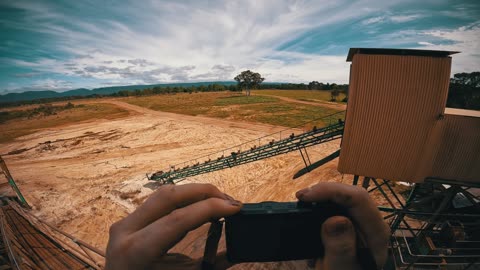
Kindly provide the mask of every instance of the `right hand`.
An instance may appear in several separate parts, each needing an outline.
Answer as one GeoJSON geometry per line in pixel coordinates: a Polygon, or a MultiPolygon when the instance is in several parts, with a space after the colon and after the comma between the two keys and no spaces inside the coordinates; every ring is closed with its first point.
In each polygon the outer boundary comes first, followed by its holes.
{"type": "Polygon", "coordinates": [[[387,247],[390,234],[390,229],[383,219],[376,205],[365,190],[360,187],[337,183],[326,183],[320,183],[308,188],[296,192],[296,196],[300,201],[311,202],[332,201],[347,208],[352,219],[342,216],[335,216],[330,218],[323,224],[321,229],[322,239],[325,249],[325,258],[316,260],[315,269],[320,270],[353,269],[361,270],[357,254],[357,239],[364,239],[365,243],[372,253],[378,269],[382,268],[386,261],[388,252],[387,247]]]}

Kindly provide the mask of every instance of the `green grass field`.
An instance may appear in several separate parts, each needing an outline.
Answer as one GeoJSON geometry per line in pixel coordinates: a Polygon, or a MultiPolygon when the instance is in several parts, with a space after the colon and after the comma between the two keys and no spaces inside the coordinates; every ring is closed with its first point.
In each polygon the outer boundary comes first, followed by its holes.
{"type": "MultiPolygon", "coordinates": [[[[211,117],[242,121],[258,122],[275,125],[290,127],[298,126],[308,121],[311,121],[338,112],[338,110],[316,106],[295,103],[284,101],[274,97],[266,96],[245,96],[239,93],[225,92],[212,92],[208,93],[195,93],[189,94],[185,93],[172,95],[163,95],[127,98],[122,100],[128,103],[156,110],[191,115],[200,115],[211,117]]],[[[309,93],[301,93],[303,97],[319,97],[317,91],[299,91],[309,93]]],[[[326,125],[325,121],[320,120],[310,124],[310,126],[316,125],[318,127],[326,125]]],[[[289,91],[281,91],[280,93],[283,97],[289,91]]],[[[277,90],[268,92],[268,94],[277,94],[277,90]]],[[[295,95],[288,93],[289,97],[295,97],[295,95]]]]}

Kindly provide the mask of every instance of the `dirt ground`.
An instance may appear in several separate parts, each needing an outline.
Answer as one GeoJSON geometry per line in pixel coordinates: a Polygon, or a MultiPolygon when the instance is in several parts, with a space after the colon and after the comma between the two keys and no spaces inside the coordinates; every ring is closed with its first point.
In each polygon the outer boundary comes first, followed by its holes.
{"type": "MultiPolygon", "coordinates": [[[[33,213],[42,219],[100,249],[106,248],[109,226],[129,213],[151,193],[155,187],[146,178],[146,174],[167,168],[171,165],[214,152],[279,131],[285,128],[253,123],[238,122],[195,116],[190,116],[154,111],[115,100],[104,100],[107,102],[135,112],[126,118],[114,120],[98,120],[49,129],[19,138],[12,143],[0,145],[0,151],[28,202],[33,206],[33,213]],[[25,149],[14,154],[4,155],[19,149],[25,149]]],[[[293,181],[292,176],[305,165],[297,151],[288,154],[220,171],[193,177],[181,183],[195,182],[212,183],[223,191],[244,202],[274,201],[293,201],[295,191],[321,181],[352,182],[351,176],[343,177],[336,169],[337,159],[293,181]]],[[[174,250],[196,257],[202,255],[207,228],[203,226],[189,234],[174,250]]],[[[340,140],[310,147],[308,151],[313,163],[339,149],[340,140]]],[[[305,269],[305,262],[281,263],[282,269],[305,269]]],[[[258,264],[252,269],[276,269],[280,264],[258,264]]],[[[251,269],[252,265],[242,265],[233,269],[251,269]]],[[[211,154],[213,159],[222,154],[211,154]]],[[[221,248],[225,246],[222,239],[221,248]]]]}

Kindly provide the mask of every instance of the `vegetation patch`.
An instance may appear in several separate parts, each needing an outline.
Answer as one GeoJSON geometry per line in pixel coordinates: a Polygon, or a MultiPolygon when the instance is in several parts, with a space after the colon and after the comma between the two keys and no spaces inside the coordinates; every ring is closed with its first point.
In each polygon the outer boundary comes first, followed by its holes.
{"type": "MultiPolygon", "coordinates": [[[[301,125],[306,122],[339,112],[338,110],[316,106],[295,103],[282,100],[274,97],[257,95],[253,96],[245,96],[238,93],[226,92],[213,92],[211,93],[199,93],[141,97],[124,99],[125,102],[155,110],[191,115],[201,115],[218,118],[240,121],[260,122],[273,125],[289,127],[295,127],[301,125]]],[[[325,125],[332,121],[338,121],[338,119],[327,119],[307,124],[312,127],[316,125],[320,127],[325,125]]],[[[289,91],[281,91],[281,93],[286,92],[298,93],[303,91],[294,90],[289,91]]],[[[336,115],[335,117],[343,118],[343,115],[336,115]]],[[[304,91],[307,92],[319,92],[317,91],[304,91]]],[[[328,98],[330,94],[326,90],[328,98]]]]}
{"type": "MultiPolygon", "coordinates": [[[[0,124],[4,123],[10,120],[22,118],[32,119],[31,118],[46,116],[55,115],[62,111],[69,110],[75,108],[75,105],[69,102],[65,105],[61,106],[54,106],[51,104],[42,104],[37,107],[30,109],[22,110],[0,111],[0,124]]],[[[79,106],[85,106],[83,105],[76,105],[79,106]]]]}
{"type": "Polygon", "coordinates": [[[279,101],[277,98],[265,96],[240,96],[234,95],[236,96],[223,97],[217,98],[215,101],[215,105],[218,106],[239,105],[247,104],[266,103],[275,102],[279,101]]]}
{"type": "Polygon", "coordinates": [[[164,95],[137,97],[132,97],[122,100],[128,103],[139,106],[148,108],[153,110],[169,112],[190,115],[206,114],[215,104],[216,99],[235,96],[239,95],[237,94],[229,92],[208,92],[206,93],[188,93],[164,95]]]}
{"type": "Polygon", "coordinates": [[[19,137],[34,133],[42,129],[49,128],[78,123],[84,121],[100,119],[113,119],[128,116],[129,112],[114,105],[110,104],[88,104],[71,106],[67,104],[64,106],[50,106],[55,108],[43,109],[36,108],[20,111],[8,111],[8,114],[1,113],[8,116],[3,122],[0,122],[0,127],[2,131],[0,134],[0,143],[5,143],[13,140],[19,137]],[[40,113],[31,115],[35,111],[40,113]],[[64,108],[68,106],[72,108],[64,108]]]}

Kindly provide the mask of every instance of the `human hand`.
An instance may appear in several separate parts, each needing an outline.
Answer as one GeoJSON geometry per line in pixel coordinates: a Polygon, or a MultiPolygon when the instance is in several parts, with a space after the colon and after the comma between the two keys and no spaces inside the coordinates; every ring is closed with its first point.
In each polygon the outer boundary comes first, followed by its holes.
{"type": "Polygon", "coordinates": [[[336,183],[320,183],[310,187],[296,192],[296,196],[300,201],[311,202],[332,201],[347,208],[352,220],[346,217],[340,216],[335,216],[330,218],[323,224],[321,229],[322,241],[325,248],[325,255],[323,259],[318,259],[315,264],[315,269],[319,270],[348,269],[361,269],[359,258],[357,258],[357,241],[361,238],[371,251],[379,270],[385,264],[387,257],[387,246],[390,234],[390,229],[384,221],[375,204],[366,191],[360,187],[336,183]]]}
{"type": "MultiPolygon", "coordinates": [[[[110,236],[107,249],[105,270],[128,269],[179,269],[197,270],[201,269],[201,260],[191,258],[182,254],[172,254],[166,253],[189,232],[210,221],[235,214],[241,209],[241,203],[234,200],[229,196],[221,192],[214,186],[210,184],[188,184],[179,186],[171,185],[164,185],[151,195],[144,203],[128,216],[112,225],[110,229],[110,236]]],[[[226,269],[230,266],[224,254],[219,254],[215,262],[214,269],[226,269]]]]}

